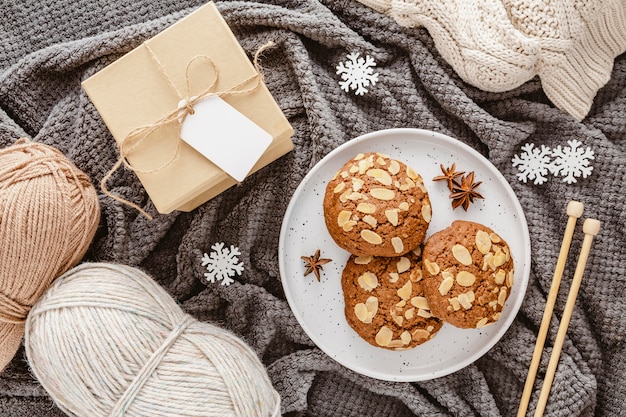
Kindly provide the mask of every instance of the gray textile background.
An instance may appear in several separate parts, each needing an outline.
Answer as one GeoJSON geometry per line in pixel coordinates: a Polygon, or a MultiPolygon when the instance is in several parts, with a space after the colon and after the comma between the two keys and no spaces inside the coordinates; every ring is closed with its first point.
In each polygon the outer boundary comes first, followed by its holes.
{"type": "MultiPolygon", "coordinates": [[[[624,185],[626,180],[626,55],[617,58],[610,83],[599,92],[590,114],[581,124],[551,107],[536,79],[509,93],[485,93],[463,83],[439,57],[426,30],[403,29],[392,20],[350,0],[270,0],[262,1],[225,1],[216,3],[249,54],[270,38],[279,44],[262,59],[267,84],[295,129],[295,150],[193,212],[158,216],[152,222],[102,196],[102,222],[87,260],[113,261],[141,267],[155,278],[194,316],[230,328],[253,346],[267,366],[270,375],[282,398],[284,416],[512,416],[516,412],[566,222],[565,207],[570,198],[586,203],[585,217],[597,217],[604,225],[594,243],[547,410],[547,416],[626,416],[626,302],[624,185]],[[446,377],[420,383],[389,383],[366,378],[340,366],[315,347],[296,322],[282,294],[277,257],[279,229],[289,198],[307,171],[334,147],[365,132],[392,127],[419,127],[454,136],[485,154],[510,181],[525,211],[532,239],[533,258],[531,279],[524,304],[510,330],[493,349],[471,366],[446,377]],[[596,152],[593,175],[570,186],[553,178],[540,186],[518,182],[511,159],[524,143],[560,145],[577,138],[596,152]],[[220,241],[240,247],[246,272],[230,287],[202,284],[201,254],[220,241]],[[375,57],[381,81],[362,98],[339,90],[335,66],[354,50],[375,57]]],[[[199,6],[202,0],[59,1],[0,0],[0,146],[7,146],[22,135],[58,147],[97,183],[118,157],[114,142],[79,82],[199,6]]],[[[30,374],[22,350],[0,378],[0,416],[56,416],[61,414],[30,374]]],[[[582,237],[579,222],[539,375],[544,372],[582,237]]],[[[112,188],[154,211],[135,176],[129,171],[115,174],[112,188]]],[[[534,403],[540,388],[541,378],[535,384],[534,403]]]]}

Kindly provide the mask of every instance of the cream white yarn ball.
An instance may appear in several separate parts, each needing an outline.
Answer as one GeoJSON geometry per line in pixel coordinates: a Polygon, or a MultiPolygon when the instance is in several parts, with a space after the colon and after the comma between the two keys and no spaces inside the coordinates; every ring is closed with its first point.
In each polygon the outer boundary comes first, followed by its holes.
{"type": "Polygon", "coordinates": [[[242,339],[219,327],[196,320],[182,311],[173,298],[150,277],[138,269],[116,264],[86,263],[70,270],[57,279],[33,307],[26,322],[25,346],[27,357],[33,373],[61,410],[71,416],[112,416],[139,417],[206,416],[268,417],[280,415],[280,398],[271,384],[265,368],[253,350],[242,339]]]}

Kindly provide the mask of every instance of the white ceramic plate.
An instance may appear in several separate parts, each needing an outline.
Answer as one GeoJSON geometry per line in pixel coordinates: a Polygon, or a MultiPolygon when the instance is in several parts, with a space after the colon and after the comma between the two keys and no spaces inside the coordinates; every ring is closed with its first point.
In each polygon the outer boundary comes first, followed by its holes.
{"type": "Polygon", "coordinates": [[[530,269],[530,239],[524,213],[509,183],[490,162],[472,148],[457,140],[435,132],[415,129],[391,129],[366,134],[341,145],[326,156],[307,174],[296,190],[286,211],[281,230],[279,248],[279,260],[282,283],[288,302],[299,323],[317,346],[341,364],[359,373],[382,380],[399,381],[418,381],[440,377],[454,372],[474,362],[498,342],[513,321],[521,305],[527,286],[530,269]],[[446,323],[433,339],[410,350],[392,351],[371,345],[358,336],[345,320],[343,295],[341,287],[341,273],[350,254],[337,246],[328,233],[324,222],[322,205],[326,184],[343,165],[357,154],[371,151],[381,152],[406,163],[422,175],[430,196],[433,213],[427,236],[445,228],[455,219],[466,219],[489,226],[506,240],[514,258],[515,275],[513,288],[498,322],[481,329],[460,329],[446,323]],[[475,172],[475,180],[484,182],[478,190],[485,200],[475,200],[466,213],[461,207],[453,211],[445,182],[433,182],[432,178],[441,174],[439,165],[449,166],[455,162],[458,170],[475,172]],[[313,274],[303,277],[305,269],[301,256],[312,256],[319,247],[323,258],[329,258],[333,261],[323,266],[320,283],[313,274]]]}

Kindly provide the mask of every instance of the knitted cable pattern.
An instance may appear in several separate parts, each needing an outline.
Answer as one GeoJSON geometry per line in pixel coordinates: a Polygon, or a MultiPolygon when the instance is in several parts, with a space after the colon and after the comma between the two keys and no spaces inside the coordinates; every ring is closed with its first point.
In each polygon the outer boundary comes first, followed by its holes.
{"type": "Polygon", "coordinates": [[[463,80],[485,91],[502,92],[518,87],[538,74],[545,92],[555,106],[581,120],[587,115],[597,91],[609,81],[614,58],[626,50],[626,6],[622,0],[579,0],[568,2],[536,0],[436,0],[432,1],[410,0],[358,0],[364,4],[393,18],[403,27],[425,27],[433,37],[437,49],[463,80]]]}

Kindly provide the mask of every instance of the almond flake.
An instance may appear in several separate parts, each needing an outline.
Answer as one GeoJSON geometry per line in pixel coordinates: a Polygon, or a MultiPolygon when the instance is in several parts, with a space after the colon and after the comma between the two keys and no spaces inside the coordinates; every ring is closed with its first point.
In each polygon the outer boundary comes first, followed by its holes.
{"type": "Polygon", "coordinates": [[[413,268],[415,269],[411,270],[410,277],[410,279],[414,282],[418,282],[423,278],[423,274],[421,268],[413,268]]]}
{"type": "Polygon", "coordinates": [[[397,295],[403,300],[409,300],[411,296],[412,290],[412,283],[409,279],[400,289],[397,290],[397,295]]]}
{"type": "Polygon", "coordinates": [[[407,168],[406,172],[409,178],[413,180],[418,180],[416,179],[420,178],[418,174],[410,167],[407,166],[407,168]]]}
{"type": "Polygon", "coordinates": [[[404,345],[402,341],[399,339],[394,339],[393,341],[392,339],[386,347],[391,348],[400,348],[404,345]]]}
{"type": "Polygon", "coordinates": [[[357,204],[356,210],[362,213],[367,214],[371,214],[375,212],[377,207],[373,204],[369,203],[362,203],[364,202],[357,204]]]}
{"type": "Polygon", "coordinates": [[[468,266],[472,264],[472,258],[470,253],[468,249],[464,246],[460,244],[455,244],[451,250],[454,257],[457,261],[464,265],[468,266]]]}
{"type": "Polygon", "coordinates": [[[395,196],[395,192],[392,190],[387,189],[383,188],[374,188],[369,191],[370,195],[375,198],[381,200],[387,201],[392,200],[395,196]]]}
{"type": "Polygon", "coordinates": [[[400,166],[399,162],[395,160],[391,160],[389,164],[389,166],[388,171],[393,175],[397,175],[400,170],[400,166]]]}
{"type": "Polygon", "coordinates": [[[475,240],[476,246],[479,251],[484,255],[490,252],[491,247],[491,243],[492,243],[488,233],[485,232],[481,230],[480,230],[476,232],[475,240]]]}
{"type": "Polygon", "coordinates": [[[468,295],[464,293],[462,293],[457,296],[457,299],[459,303],[464,309],[468,310],[468,309],[472,308],[472,303],[468,295]]]}
{"type": "Polygon", "coordinates": [[[345,183],[343,182],[339,182],[335,187],[333,191],[334,193],[338,193],[342,192],[345,188],[345,183]]]}
{"type": "Polygon", "coordinates": [[[346,190],[339,196],[339,200],[343,203],[344,203],[348,201],[348,195],[352,194],[350,190],[346,190]]]}
{"type": "Polygon", "coordinates": [[[380,155],[376,160],[376,161],[379,165],[383,165],[383,166],[387,164],[387,162],[384,156],[380,155]]]}
{"type": "Polygon", "coordinates": [[[386,172],[379,168],[373,168],[369,170],[368,170],[366,174],[371,177],[374,178],[379,178],[381,177],[383,172],[387,173],[386,172]]]}
{"type": "Polygon", "coordinates": [[[422,309],[429,310],[430,308],[426,297],[421,296],[417,296],[412,298],[411,299],[411,304],[415,307],[422,309]]]}
{"type": "Polygon", "coordinates": [[[502,306],[504,306],[507,296],[507,289],[504,287],[502,287],[498,295],[498,304],[502,306]]]}
{"type": "Polygon", "coordinates": [[[506,274],[504,270],[500,269],[498,269],[496,273],[494,275],[494,280],[496,284],[501,285],[504,283],[506,276],[506,274]]]}
{"type": "Polygon", "coordinates": [[[404,315],[407,320],[411,320],[414,316],[415,310],[415,308],[410,308],[405,311],[404,315]]]}
{"type": "Polygon", "coordinates": [[[354,263],[360,265],[362,265],[369,264],[373,258],[371,257],[373,256],[358,256],[354,258],[354,263]]]}
{"type": "Polygon", "coordinates": [[[475,282],[477,277],[473,274],[467,271],[462,270],[458,272],[456,278],[456,282],[460,285],[466,287],[472,286],[475,282]]]}
{"type": "Polygon", "coordinates": [[[432,217],[431,206],[427,204],[423,205],[422,206],[421,211],[423,219],[428,223],[430,223],[432,217]]]}
{"type": "Polygon", "coordinates": [[[367,170],[373,166],[373,162],[372,162],[369,157],[368,159],[363,159],[359,160],[358,164],[358,168],[359,174],[364,174],[367,170]]]}
{"type": "Polygon", "coordinates": [[[394,283],[398,281],[399,277],[399,274],[394,272],[390,272],[392,273],[389,273],[390,279],[390,283],[394,283]]]}
{"type": "Polygon", "coordinates": [[[506,262],[506,255],[503,251],[498,250],[494,255],[492,259],[492,263],[490,263],[490,267],[491,267],[493,263],[493,269],[494,269],[502,265],[506,262]]]}
{"type": "Polygon", "coordinates": [[[363,274],[359,276],[357,280],[360,286],[366,291],[371,291],[377,287],[378,285],[378,280],[375,274],[372,273],[368,271],[363,274]]]}
{"type": "Polygon", "coordinates": [[[476,325],[476,328],[481,328],[485,326],[489,323],[489,319],[485,317],[479,320],[476,325]]]}
{"type": "Polygon", "coordinates": [[[432,316],[432,314],[430,312],[430,311],[423,309],[418,309],[418,311],[417,315],[423,318],[431,318],[432,316]]]}
{"type": "Polygon", "coordinates": [[[367,309],[371,314],[373,316],[377,313],[379,302],[378,298],[373,296],[371,296],[366,300],[365,305],[367,309]]]}
{"type": "Polygon", "coordinates": [[[512,270],[510,270],[507,275],[506,283],[509,288],[510,288],[513,286],[514,282],[514,271],[512,270]]]}
{"type": "Polygon", "coordinates": [[[358,178],[352,178],[352,188],[355,192],[360,190],[364,184],[364,181],[358,178]]]}
{"type": "Polygon", "coordinates": [[[485,271],[487,270],[491,262],[493,255],[490,251],[489,253],[485,254],[485,255],[483,259],[483,263],[482,270],[485,271]]]}
{"type": "Polygon", "coordinates": [[[401,202],[398,207],[400,210],[407,211],[409,210],[409,203],[407,202],[401,202]]]}
{"type": "Polygon", "coordinates": [[[349,172],[352,174],[357,173],[359,169],[357,165],[353,165],[349,168],[349,172]]]}
{"type": "Polygon", "coordinates": [[[385,215],[388,220],[393,226],[397,226],[398,224],[398,210],[396,209],[387,209],[389,210],[385,210],[385,215]]]}
{"type": "Polygon", "coordinates": [[[491,233],[489,236],[490,236],[490,240],[494,243],[498,243],[501,242],[501,238],[496,234],[495,233],[491,233]]]}
{"type": "Polygon", "coordinates": [[[368,309],[364,303],[359,303],[354,306],[354,313],[357,318],[362,322],[367,324],[371,323],[372,319],[372,317],[369,313],[368,309]]]}
{"type": "Polygon", "coordinates": [[[430,274],[434,276],[438,274],[440,270],[440,269],[437,263],[429,261],[428,259],[423,259],[423,264],[426,269],[430,274]]]}
{"type": "Polygon", "coordinates": [[[410,269],[411,265],[411,261],[406,257],[400,257],[399,261],[397,263],[397,267],[398,273],[402,273],[410,269]]]}
{"type": "Polygon", "coordinates": [[[374,168],[367,171],[367,175],[373,178],[382,184],[386,186],[390,186],[392,183],[392,179],[388,172],[384,170],[378,168],[374,168]]]}
{"type": "Polygon", "coordinates": [[[454,274],[451,272],[449,268],[448,269],[441,271],[441,274],[444,279],[449,278],[454,278],[454,274]]]}
{"type": "Polygon", "coordinates": [[[399,254],[400,253],[404,252],[404,245],[400,237],[394,237],[391,239],[391,243],[393,247],[395,252],[399,254]]]}
{"type": "Polygon", "coordinates": [[[454,279],[449,277],[449,278],[444,279],[441,283],[438,289],[440,294],[444,296],[449,292],[452,287],[454,283],[454,279]]]}
{"type": "Polygon", "coordinates": [[[348,194],[346,198],[349,200],[354,201],[361,199],[363,196],[361,193],[357,192],[350,192],[352,193],[348,194]]]}
{"type": "Polygon", "coordinates": [[[363,159],[365,155],[363,154],[365,153],[358,153],[353,159],[356,161],[363,159]]]}
{"type": "Polygon", "coordinates": [[[372,227],[376,227],[377,225],[377,220],[372,216],[368,214],[369,215],[365,215],[362,220],[366,223],[372,227]]]}
{"type": "Polygon", "coordinates": [[[411,341],[412,338],[410,332],[406,331],[404,331],[400,336],[400,338],[402,342],[404,345],[408,345],[411,341]]]}
{"type": "Polygon", "coordinates": [[[351,231],[356,224],[357,224],[356,221],[348,220],[350,221],[347,221],[343,224],[342,229],[347,232],[351,231]]]}
{"type": "Polygon", "coordinates": [[[415,182],[409,178],[406,178],[405,180],[405,184],[404,184],[399,187],[401,191],[405,191],[411,189],[415,187],[415,182]]]}
{"type": "Polygon", "coordinates": [[[382,242],[382,238],[376,233],[370,230],[365,229],[367,230],[362,230],[360,234],[363,239],[367,242],[371,244],[381,244],[382,242]]]}
{"type": "Polygon", "coordinates": [[[427,330],[421,329],[416,329],[416,330],[412,332],[412,338],[417,341],[424,340],[429,338],[431,334],[427,330]]]}
{"type": "Polygon", "coordinates": [[[453,309],[456,311],[460,310],[461,306],[457,298],[455,297],[449,299],[449,302],[453,309]]]}
{"type": "Polygon", "coordinates": [[[337,221],[339,227],[343,227],[343,226],[346,222],[350,220],[351,214],[351,212],[346,210],[343,210],[339,213],[337,221]]]}

